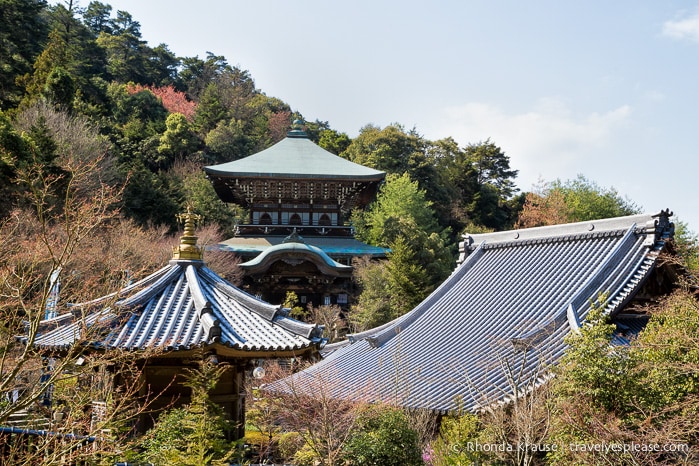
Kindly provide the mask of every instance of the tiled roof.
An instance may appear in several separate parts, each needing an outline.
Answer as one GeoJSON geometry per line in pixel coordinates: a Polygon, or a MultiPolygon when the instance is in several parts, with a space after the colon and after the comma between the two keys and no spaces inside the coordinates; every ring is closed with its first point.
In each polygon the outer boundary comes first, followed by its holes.
{"type": "Polygon", "coordinates": [[[80,339],[86,339],[92,346],[131,350],[154,348],[169,350],[185,350],[209,344],[219,344],[234,350],[253,352],[301,353],[318,347],[321,343],[322,328],[289,318],[281,306],[266,303],[240,290],[219,277],[199,260],[171,260],[169,265],[115,295],[108,296],[72,307],[71,312],[43,322],[35,344],[40,347],[62,348],[73,344],[80,339]],[[75,318],[85,312],[85,321],[75,318]]]}
{"type": "Polygon", "coordinates": [[[409,313],[382,327],[352,336],[343,344],[336,344],[323,361],[269,388],[283,392],[291,381],[300,389],[319,375],[330,381],[328,389],[334,396],[367,401],[384,401],[412,408],[424,408],[440,412],[476,409],[512,398],[515,386],[521,389],[543,381],[548,376],[545,367],[556,362],[565,350],[564,336],[579,327],[594,300],[602,293],[609,293],[605,310],[613,316],[634,296],[654,266],[659,252],[674,229],[665,211],[660,218],[646,215],[490,234],[465,236],[462,246],[462,261],[449,278],[425,300],[409,313]]]}
{"type": "Polygon", "coordinates": [[[287,137],[274,145],[260,152],[241,159],[217,165],[204,167],[206,173],[211,177],[222,177],[235,178],[242,177],[265,178],[326,178],[373,181],[380,181],[384,179],[386,173],[360,165],[338,156],[318,146],[304,135],[300,137],[287,137]]]}

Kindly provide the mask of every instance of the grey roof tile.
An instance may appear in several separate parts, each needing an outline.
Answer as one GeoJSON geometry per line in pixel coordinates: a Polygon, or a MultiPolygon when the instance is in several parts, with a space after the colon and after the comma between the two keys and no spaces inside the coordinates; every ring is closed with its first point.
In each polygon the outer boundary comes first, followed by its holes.
{"type": "Polygon", "coordinates": [[[672,234],[672,223],[666,222],[659,226],[655,216],[641,215],[608,220],[485,235],[466,236],[461,263],[447,280],[411,312],[384,326],[352,336],[344,344],[335,344],[322,361],[302,372],[271,386],[270,390],[285,391],[291,381],[300,386],[320,374],[333,379],[329,390],[334,396],[369,401],[383,401],[442,412],[464,409],[474,410],[485,405],[506,400],[513,395],[515,384],[519,389],[543,381],[549,376],[545,368],[557,362],[566,349],[564,337],[584,319],[592,302],[602,293],[609,293],[606,311],[613,315],[620,310],[639,288],[652,269],[667,236],[672,234]],[[513,383],[507,365],[522,371],[517,383],[513,383]]]}
{"type": "Polygon", "coordinates": [[[63,348],[85,339],[94,346],[132,350],[148,348],[175,349],[188,349],[208,344],[217,343],[236,349],[248,351],[301,351],[321,345],[322,327],[306,324],[287,317],[281,308],[257,299],[228,283],[206,267],[201,261],[173,260],[169,265],[117,294],[73,306],[70,313],[42,323],[40,333],[34,344],[46,348],[63,348]]]}

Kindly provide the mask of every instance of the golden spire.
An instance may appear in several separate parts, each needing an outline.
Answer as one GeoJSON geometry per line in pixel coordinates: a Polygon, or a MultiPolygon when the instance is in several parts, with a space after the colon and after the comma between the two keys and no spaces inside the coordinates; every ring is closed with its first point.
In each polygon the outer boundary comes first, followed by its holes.
{"type": "Polygon", "coordinates": [[[177,218],[179,222],[184,223],[184,234],[181,236],[179,245],[173,248],[173,260],[203,260],[203,253],[201,248],[197,244],[198,237],[195,234],[196,223],[201,222],[203,217],[202,216],[191,212],[191,206],[187,205],[187,213],[183,214],[178,214],[177,218]]]}

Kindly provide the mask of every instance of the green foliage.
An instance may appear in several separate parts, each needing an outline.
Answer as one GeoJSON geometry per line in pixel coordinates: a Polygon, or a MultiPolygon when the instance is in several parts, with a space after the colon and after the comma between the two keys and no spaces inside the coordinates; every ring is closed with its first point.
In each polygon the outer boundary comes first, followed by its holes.
{"type": "Polygon", "coordinates": [[[686,292],[678,292],[668,298],[653,315],[646,327],[632,346],[630,356],[635,384],[644,388],[637,393],[638,401],[648,410],[661,411],[669,407],[674,407],[685,398],[699,395],[699,303],[694,296],[686,292]]]}
{"type": "Polygon", "coordinates": [[[430,451],[426,452],[428,463],[433,466],[458,466],[471,464],[475,464],[482,459],[481,454],[473,450],[472,445],[477,442],[479,433],[479,422],[477,416],[469,413],[462,413],[457,416],[450,416],[442,418],[440,430],[438,437],[432,442],[430,451]]]}
{"type": "Polygon", "coordinates": [[[191,129],[189,123],[183,114],[179,113],[173,113],[167,116],[165,123],[166,128],[159,141],[160,143],[157,148],[157,152],[162,156],[156,162],[159,167],[165,168],[172,164],[178,158],[184,158],[196,151],[200,144],[200,142],[196,135],[191,129]]]}
{"type": "Polygon", "coordinates": [[[449,223],[454,226],[455,230],[460,231],[467,223],[473,223],[497,230],[505,229],[513,224],[516,213],[521,206],[519,201],[513,197],[517,190],[513,182],[518,172],[510,168],[509,159],[499,147],[489,140],[475,144],[471,144],[462,149],[453,139],[448,138],[432,143],[428,149],[429,157],[441,175],[449,204],[443,208],[451,215],[449,223]]]}
{"type": "Polygon", "coordinates": [[[123,211],[128,217],[133,219],[141,225],[167,225],[174,227],[175,215],[181,212],[179,200],[181,196],[181,192],[174,181],[163,174],[154,173],[140,165],[129,172],[129,180],[123,196],[123,211]]]}
{"type": "Polygon", "coordinates": [[[320,132],[320,137],[318,143],[319,146],[337,155],[341,154],[348,148],[352,141],[346,133],[341,133],[335,130],[329,129],[325,129],[320,132]]]}
{"type": "Polygon", "coordinates": [[[419,153],[422,149],[423,140],[416,133],[406,133],[400,125],[394,124],[382,129],[372,125],[368,125],[362,128],[359,135],[351,143],[344,154],[353,162],[390,173],[401,174],[408,172],[410,167],[409,162],[415,153],[419,153]]]}
{"type": "Polygon", "coordinates": [[[301,306],[299,304],[299,299],[297,295],[294,291],[287,291],[285,299],[282,305],[285,308],[290,309],[289,315],[294,318],[299,319],[303,319],[307,314],[306,310],[301,306]]]}
{"type": "MultiPolygon", "coordinates": [[[[699,304],[694,296],[685,291],[678,291],[656,306],[646,327],[628,347],[611,347],[610,340],[613,325],[606,323],[600,307],[596,307],[591,311],[580,334],[569,338],[570,348],[559,364],[553,384],[554,414],[549,442],[561,445],[576,443],[630,443],[649,444],[694,443],[699,433],[699,357],[699,304]]],[[[656,464],[661,461],[671,464],[687,461],[686,452],[584,452],[559,449],[548,457],[551,464],[587,464],[604,462],[608,464],[656,464]]]]}
{"type": "MultiPolygon", "coordinates": [[[[173,184],[181,183],[181,198],[184,202],[192,207],[193,211],[203,216],[206,223],[213,223],[219,226],[227,237],[233,236],[235,224],[243,221],[245,213],[238,205],[225,203],[219,199],[211,183],[207,178],[203,170],[193,163],[186,163],[176,167],[170,175],[173,184]]],[[[180,204],[180,209],[185,208],[184,204],[180,204]]]]}
{"type": "Polygon", "coordinates": [[[344,448],[345,463],[352,466],[409,466],[422,464],[422,457],[418,442],[418,435],[410,426],[409,419],[401,409],[384,406],[372,406],[367,408],[359,415],[357,427],[352,433],[344,448]]]}
{"type": "Polygon", "coordinates": [[[391,320],[393,316],[388,287],[388,280],[387,263],[383,261],[378,262],[356,261],[354,265],[354,278],[362,289],[357,302],[352,308],[348,318],[355,331],[361,331],[376,327],[391,320]]]}
{"type": "Polygon", "coordinates": [[[404,314],[412,309],[424,299],[432,288],[430,277],[425,269],[417,259],[416,250],[402,237],[398,237],[391,245],[391,252],[386,266],[388,291],[391,305],[391,319],[404,314]]]}
{"type": "Polygon", "coordinates": [[[278,448],[280,456],[286,460],[291,460],[303,447],[304,443],[303,436],[297,432],[286,432],[279,436],[278,448]]]}
{"type": "Polygon", "coordinates": [[[253,142],[250,137],[246,135],[244,122],[235,120],[221,121],[206,136],[205,140],[208,153],[213,163],[218,163],[236,160],[251,154],[253,149],[253,142]]]}
{"type": "Polygon", "coordinates": [[[356,212],[353,218],[353,222],[357,230],[357,237],[371,244],[387,247],[400,236],[406,236],[408,231],[414,228],[418,228],[429,234],[441,231],[441,229],[431,208],[431,204],[426,198],[425,191],[420,189],[417,182],[412,181],[408,173],[400,175],[388,175],[385,183],[375,201],[365,213],[356,212]]]}
{"type": "Polygon", "coordinates": [[[681,259],[695,281],[699,281],[699,239],[695,233],[689,229],[688,225],[681,221],[675,223],[674,247],[678,255],[681,259]]]}
{"type": "Polygon", "coordinates": [[[0,109],[5,110],[19,103],[23,92],[16,78],[30,73],[36,57],[40,54],[48,32],[48,26],[42,15],[46,7],[46,2],[42,0],[3,0],[0,9],[0,61],[0,109]]]}
{"type": "Polygon", "coordinates": [[[186,407],[170,410],[160,416],[155,426],[141,442],[144,449],[143,459],[157,466],[175,466],[228,465],[234,454],[234,449],[225,439],[225,431],[231,427],[225,418],[221,407],[211,401],[209,393],[216,385],[227,368],[222,365],[215,365],[207,361],[202,361],[198,369],[190,370],[186,385],[192,389],[191,403],[186,407]]]}
{"type": "Polygon", "coordinates": [[[557,372],[561,382],[557,386],[557,392],[565,396],[578,396],[585,399],[590,399],[608,410],[620,409],[624,406],[623,390],[625,379],[624,374],[626,357],[622,348],[611,348],[611,340],[616,327],[608,319],[604,311],[605,296],[600,296],[596,304],[592,306],[579,333],[572,332],[566,338],[566,343],[570,346],[558,365],[557,372]]]}
{"type": "Polygon", "coordinates": [[[623,197],[613,188],[604,188],[582,175],[578,175],[575,179],[563,181],[557,180],[552,183],[550,189],[559,191],[563,195],[564,201],[568,209],[568,221],[574,222],[629,215],[639,212],[638,206],[628,199],[623,197]]]}
{"type": "Polygon", "coordinates": [[[399,175],[390,175],[374,203],[364,212],[354,212],[353,221],[357,231],[357,237],[371,244],[387,247],[391,250],[386,266],[373,265],[365,272],[357,273],[357,279],[363,290],[351,318],[354,324],[363,329],[367,325],[384,323],[407,312],[424,299],[450,272],[453,266],[453,260],[450,248],[446,246],[448,231],[442,230],[436,219],[423,190],[407,174],[399,175]]]}
{"type": "Polygon", "coordinates": [[[8,214],[12,207],[13,201],[17,200],[18,188],[14,183],[18,168],[24,165],[30,160],[32,155],[30,141],[23,137],[14,129],[10,120],[1,110],[0,112],[0,198],[7,200],[0,204],[0,218],[4,218],[8,214]]]}

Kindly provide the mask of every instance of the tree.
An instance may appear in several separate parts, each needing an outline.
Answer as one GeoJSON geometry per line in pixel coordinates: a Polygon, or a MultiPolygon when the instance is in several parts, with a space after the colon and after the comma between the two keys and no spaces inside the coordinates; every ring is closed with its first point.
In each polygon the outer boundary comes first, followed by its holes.
{"type": "Polygon", "coordinates": [[[18,194],[18,187],[13,183],[17,173],[17,168],[25,165],[31,158],[31,148],[30,143],[15,130],[10,120],[4,113],[0,111],[0,194],[7,202],[0,204],[0,219],[5,218],[12,208],[18,194]]]}
{"type": "Polygon", "coordinates": [[[348,148],[352,141],[346,133],[341,133],[335,130],[329,129],[325,129],[320,132],[318,144],[321,147],[337,155],[341,155],[348,148]]]}
{"type": "Polygon", "coordinates": [[[399,124],[392,124],[383,129],[372,125],[368,125],[362,128],[359,135],[354,138],[344,154],[350,161],[390,173],[401,174],[408,172],[409,168],[408,162],[412,154],[421,150],[422,140],[415,134],[407,134],[399,124]]]}
{"type": "Polygon", "coordinates": [[[181,195],[179,197],[185,202],[179,206],[184,209],[185,203],[191,207],[193,211],[203,216],[206,224],[215,224],[222,230],[222,234],[227,238],[233,236],[235,225],[243,222],[246,214],[244,210],[235,204],[226,203],[220,200],[215,191],[212,184],[207,178],[200,165],[192,161],[177,160],[168,174],[173,184],[180,184],[181,195]]]}
{"type": "Polygon", "coordinates": [[[235,454],[235,447],[225,440],[225,434],[229,423],[225,418],[222,408],[211,400],[209,393],[214,388],[227,368],[223,363],[218,365],[207,359],[202,359],[199,363],[199,367],[188,371],[186,385],[192,389],[191,403],[182,408],[177,408],[161,414],[154,428],[150,430],[142,442],[144,450],[143,459],[157,466],[195,466],[206,465],[219,466],[228,465],[235,454]]]}
{"type": "MultiPolygon", "coordinates": [[[[91,246],[104,247],[102,229],[118,219],[119,185],[111,185],[101,178],[105,153],[92,152],[88,132],[65,135],[57,122],[75,130],[80,128],[80,122],[60,114],[48,112],[41,119],[43,123],[39,131],[32,131],[25,141],[31,159],[20,160],[17,153],[11,154],[17,162],[12,182],[23,189],[24,202],[17,202],[10,214],[0,222],[0,314],[3,324],[0,329],[0,422],[5,426],[10,416],[21,417],[26,427],[57,429],[77,435],[38,435],[33,442],[36,450],[19,441],[7,446],[3,458],[13,464],[63,464],[97,456],[107,459],[120,447],[126,447],[129,423],[147,407],[137,405],[135,396],[142,387],[126,382],[117,393],[111,389],[111,374],[106,368],[118,366],[126,381],[138,369],[119,354],[103,355],[88,352],[88,343],[94,333],[106,330],[85,319],[86,306],[69,307],[62,303],[88,301],[102,293],[108,294],[124,286],[123,271],[131,268],[128,263],[108,258],[115,270],[106,266],[91,246]],[[43,321],[54,313],[82,324],[84,332],[80,340],[57,353],[48,353],[34,344],[46,325],[43,321]],[[56,276],[60,278],[60,302],[57,298],[58,292],[56,276]],[[79,448],[87,442],[92,442],[92,449],[79,448]],[[47,170],[49,164],[54,164],[59,170],[47,170]],[[108,434],[111,441],[102,442],[108,434]]],[[[31,115],[24,113],[22,121],[31,121],[31,115]]]]}
{"type": "Polygon", "coordinates": [[[569,217],[568,210],[563,193],[559,190],[554,190],[548,191],[542,180],[536,188],[531,192],[526,193],[522,211],[519,214],[515,228],[527,228],[550,225],[569,223],[569,217]]]}
{"type": "Polygon", "coordinates": [[[359,332],[376,327],[391,320],[393,315],[388,288],[388,281],[385,261],[372,262],[367,258],[354,259],[353,265],[354,269],[353,275],[355,280],[362,290],[356,302],[347,316],[353,332],[359,332]]]}
{"type": "Polygon", "coordinates": [[[365,212],[354,212],[352,219],[359,239],[375,245],[391,248],[387,265],[371,265],[358,273],[357,278],[362,287],[362,292],[350,315],[354,324],[360,327],[386,322],[407,312],[424,299],[452,270],[453,260],[450,249],[446,246],[448,231],[441,229],[425,197],[425,193],[406,173],[401,176],[389,175],[376,200],[365,212]]]}
{"type": "Polygon", "coordinates": [[[455,415],[442,417],[439,434],[431,444],[423,459],[431,466],[460,466],[468,464],[476,464],[484,459],[482,453],[476,451],[472,446],[477,443],[480,430],[479,418],[475,415],[470,413],[459,413],[455,415]]]}
{"type": "Polygon", "coordinates": [[[27,106],[41,97],[56,105],[70,110],[75,91],[75,82],[68,69],[71,65],[69,61],[68,46],[63,36],[55,29],[49,35],[49,41],[46,47],[34,63],[34,73],[31,77],[27,76],[23,79],[27,93],[22,103],[27,106]]]}
{"type": "Polygon", "coordinates": [[[692,276],[696,279],[699,275],[699,239],[695,233],[691,231],[686,223],[679,221],[675,223],[675,231],[674,242],[677,254],[682,262],[680,263],[687,268],[692,276]]]}
{"type": "Polygon", "coordinates": [[[313,380],[304,380],[303,386],[296,384],[289,371],[268,371],[260,383],[268,384],[276,380],[276,393],[264,392],[264,396],[282,403],[274,412],[278,415],[276,419],[287,431],[299,433],[304,445],[295,453],[293,463],[302,466],[320,465],[331,466],[343,464],[343,450],[356,425],[358,409],[362,403],[345,400],[332,396],[333,374],[316,375],[313,380]]]}
{"type": "Polygon", "coordinates": [[[614,326],[608,323],[599,306],[592,309],[580,334],[570,338],[570,349],[561,361],[553,382],[554,412],[550,441],[563,445],[574,443],[659,445],[663,448],[609,449],[604,451],[560,449],[550,456],[551,464],[589,463],[604,462],[616,464],[690,464],[695,453],[699,416],[699,353],[697,349],[697,333],[699,329],[699,308],[696,297],[684,290],[679,290],[651,309],[651,317],[646,327],[628,347],[611,346],[610,342],[614,326]]]}
{"type": "Polygon", "coordinates": [[[353,466],[407,466],[423,464],[422,457],[418,442],[418,434],[410,426],[408,417],[401,409],[380,405],[368,406],[358,414],[357,426],[353,431],[344,448],[344,457],[347,464],[353,466]]]}
{"type": "Polygon", "coordinates": [[[110,35],[113,31],[111,21],[110,19],[112,8],[109,4],[104,4],[98,1],[91,1],[86,9],[82,14],[82,18],[84,23],[96,38],[100,33],[104,32],[110,35]]]}
{"type": "Polygon", "coordinates": [[[428,233],[438,233],[441,229],[431,209],[431,203],[427,201],[425,191],[419,188],[418,182],[412,181],[408,173],[400,175],[388,175],[376,199],[364,213],[356,212],[353,218],[353,222],[357,230],[356,234],[358,238],[371,244],[386,247],[399,236],[405,236],[405,232],[401,227],[401,221],[413,223],[409,227],[415,226],[428,233]]]}
{"type": "Polygon", "coordinates": [[[195,133],[191,130],[190,125],[185,116],[180,113],[171,113],[167,118],[165,123],[166,129],[160,138],[160,143],[156,151],[163,157],[158,162],[158,166],[165,168],[171,165],[177,158],[185,158],[191,155],[199,147],[200,142],[195,133]]]}
{"type": "Polygon", "coordinates": [[[613,188],[603,188],[593,181],[588,180],[584,175],[578,175],[575,179],[563,181],[559,180],[548,183],[541,181],[531,193],[527,193],[523,209],[519,217],[517,225],[522,228],[563,223],[575,222],[631,215],[639,212],[638,207],[631,201],[623,197],[613,188]]]}
{"type": "Polygon", "coordinates": [[[0,9],[0,22],[3,26],[0,30],[0,109],[7,109],[17,104],[23,93],[22,89],[16,82],[16,77],[31,73],[33,63],[41,51],[48,32],[48,27],[42,16],[47,4],[45,0],[4,0],[0,9]]]}

